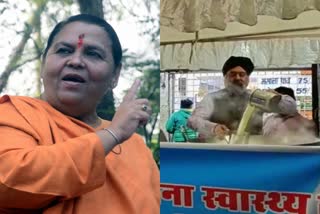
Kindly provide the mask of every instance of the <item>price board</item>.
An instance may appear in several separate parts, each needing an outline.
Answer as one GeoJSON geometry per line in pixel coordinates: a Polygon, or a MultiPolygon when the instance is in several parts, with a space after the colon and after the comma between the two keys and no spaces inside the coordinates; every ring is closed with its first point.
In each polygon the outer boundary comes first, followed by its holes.
{"type": "Polygon", "coordinates": [[[277,87],[282,86],[288,87],[293,89],[296,97],[298,110],[301,114],[309,119],[312,119],[312,81],[311,70],[304,70],[302,71],[289,71],[271,72],[267,71],[255,72],[250,76],[250,83],[248,87],[250,89],[260,88],[261,89],[273,89],[277,87]]]}
{"type": "Polygon", "coordinates": [[[280,86],[284,86],[289,87],[293,89],[297,97],[302,96],[312,96],[312,79],[311,75],[307,75],[297,74],[293,75],[287,74],[268,74],[262,75],[258,73],[256,74],[251,74],[255,76],[251,79],[250,83],[249,88],[255,88],[266,89],[270,88],[272,89],[280,86]]]}

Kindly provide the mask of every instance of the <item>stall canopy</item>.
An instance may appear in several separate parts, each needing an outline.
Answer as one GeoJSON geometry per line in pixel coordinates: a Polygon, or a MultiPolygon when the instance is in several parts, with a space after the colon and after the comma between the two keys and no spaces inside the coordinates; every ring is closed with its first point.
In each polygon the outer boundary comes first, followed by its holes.
{"type": "Polygon", "coordinates": [[[175,70],[180,69],[199,70],[203,69],[214,70],[221,69],[223,62],[231,55],[242,55],[252,58],[257,68],[300,67],[310,67],[310,64],[320,62],[320,11],[320,0],[161,0],[160,25],[161,53],[161,70],[175,70]]]}

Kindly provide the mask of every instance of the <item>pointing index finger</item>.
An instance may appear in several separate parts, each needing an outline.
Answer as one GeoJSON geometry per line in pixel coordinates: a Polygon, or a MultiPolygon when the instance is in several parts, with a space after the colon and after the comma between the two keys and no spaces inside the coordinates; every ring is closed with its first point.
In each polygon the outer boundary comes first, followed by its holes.
{"type": "Polygon", "coordinates": [[[138,79],[136,79],[129,90],[128,91],[126,95],[124,96],[123,101],[131,101],[135,99],[136,99],[137,93],[141,83],[142,82],[138,79]]]}

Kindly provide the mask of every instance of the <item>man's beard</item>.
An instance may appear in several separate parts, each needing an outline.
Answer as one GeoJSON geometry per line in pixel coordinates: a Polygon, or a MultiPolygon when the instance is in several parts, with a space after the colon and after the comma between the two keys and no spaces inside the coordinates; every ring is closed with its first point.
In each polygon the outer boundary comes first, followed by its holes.
{"type": "Polygon", "coordinates": [[[239,94],[239,95],[244,93],[248,90],[246,90],[246,86],[243,84],[239,82],[235,83],[228,82],[227,86],[226,84],[226,89],[227,87],[229,91],[235,94],[239,94]]]}

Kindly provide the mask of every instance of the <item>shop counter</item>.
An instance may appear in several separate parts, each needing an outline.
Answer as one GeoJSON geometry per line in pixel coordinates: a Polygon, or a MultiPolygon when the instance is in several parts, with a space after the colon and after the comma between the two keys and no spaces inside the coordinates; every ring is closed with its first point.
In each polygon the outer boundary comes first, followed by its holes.
{"type": "Polygon", "coordinates": [[[198,143],[163,143],[160,146],[161,170],[161,214],[206,214],[213,213],[217,214],[234,213],[269,213],[312,214],[318,212],[320,199],[320,146],[313,145],[309,146],[261,145],[244,144],[238,145],[198,143]]]}

